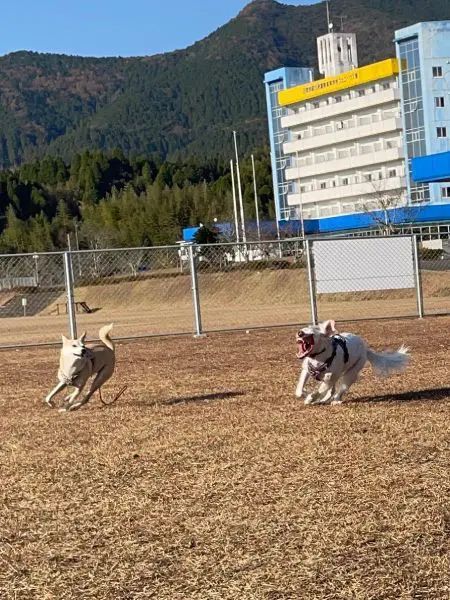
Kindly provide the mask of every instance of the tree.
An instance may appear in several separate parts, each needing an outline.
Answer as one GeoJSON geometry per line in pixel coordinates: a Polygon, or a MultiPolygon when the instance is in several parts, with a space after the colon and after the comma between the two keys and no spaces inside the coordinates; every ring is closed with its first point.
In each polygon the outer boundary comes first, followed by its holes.
{"type": "Polygon", "coordinates": [[[26,223],[17,217],[13,207],[11,205],[7,207],[6,218],[7,225],[1,237],[1,244],[6,252],[22,252],[27,250],[29,246],[29,238],[26,223]]]}
{"type": "Polygon", "coordinates": [[[219,233],[216,227],[210,227],[203,225],[198,229],[193,238],[195,243],[201,245],[211,244],[215,244],[219,242],[219,233]]]}

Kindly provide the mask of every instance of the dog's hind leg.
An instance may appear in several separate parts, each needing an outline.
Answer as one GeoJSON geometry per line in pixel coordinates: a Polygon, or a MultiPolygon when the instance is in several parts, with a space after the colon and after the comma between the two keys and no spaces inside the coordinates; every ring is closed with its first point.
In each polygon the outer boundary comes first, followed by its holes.
{"type": "Polygon", "coordinates": [[[336,391],[331,401],[331,405],[341,404],[343,400],[342,399],[344,395],[356,381],[360,372],[363,368],[367,360],[365,355],[358,360],[356,364],[343,375],[338,382],[336,387],[336,391]]]}
{"type": "Polygon", "coordinates": [[[49,407],[54,408],[54,404],[53,400],[54,396],[60,392],[61,390],[65,388],[67,384],[63,381],[60,381],[50,393],[46,396],[45,401],[45,402],[49,407]]]}

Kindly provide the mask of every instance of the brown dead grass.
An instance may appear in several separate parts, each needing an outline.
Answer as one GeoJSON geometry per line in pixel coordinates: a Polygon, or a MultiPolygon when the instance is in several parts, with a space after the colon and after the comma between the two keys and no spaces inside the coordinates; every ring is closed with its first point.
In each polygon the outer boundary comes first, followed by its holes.
{"type": "Polygon", "coordinates": [[[407,374],[379,383],[368,368],[352,393],[348,404],[341,407],[304,407],[292,395],[298,368],[294,355],[293,331],[214,335],[204,339],[171,339],[118,345],[118,372],[106,391],[112,392],[125,382],[131,387],[113,408],[103,409],[97,399],[76,414],[63,415],[45,408],[41,401],[54,380],[58,353],[56,349],[1,352],[0,443],[0,598],[7,600],[125,599],[192,600],[216,599],[307,600],[449,599],[450,553],[450,448],[448,423],[450,392],[448,345],[449,318],[361,324],[351,330],[363,334],[376,349],[405,342],[412,348],[413,363],[407,374]]]}
{"type": "MultiPolygon", "coordinates": [[[[200,272],[198,277],[202,303],[207,308],[219,307],[224,308],[230,307],[232,311],[249,304],[257,308],[270,304],[275,310],[293,303],[293,299],[309,299],[309,293],[306,269],[255,270],[228,272],[200,272]]],[[[172,309],[189,307],[191,303],[191,286],[189,274],[166,277],[151,277],[133,280],[76,287],[75,296],[78,301],[86,301],[90,307],[105,310],[123,310],[125,304],[132,310],[159,310],[162,306],[172,309]]],[[[415,290],[401,289],[323,295],[324,302],[348,302],[370,300],[386,301],[409,298],[414,299],[415,290]]],[[[422,271],[423,295],[428,298],[443,298],[450,296],[448,272],[422,271]]],[[[61,294],[53,303],[42,310],[42,314],[50,314],[55,312],[56,304],[65,302],[65,295],[61,294]]]]}

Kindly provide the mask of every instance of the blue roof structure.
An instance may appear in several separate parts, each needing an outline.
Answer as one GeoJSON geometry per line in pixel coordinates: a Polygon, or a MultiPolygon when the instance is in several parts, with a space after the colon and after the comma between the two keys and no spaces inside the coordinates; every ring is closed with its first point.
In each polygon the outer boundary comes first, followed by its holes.
{"type": "Polygon", "coordinates": [[[412,177],[416,183],[450,182],[450,152],[442,152],[412,159],[412,177]]]}

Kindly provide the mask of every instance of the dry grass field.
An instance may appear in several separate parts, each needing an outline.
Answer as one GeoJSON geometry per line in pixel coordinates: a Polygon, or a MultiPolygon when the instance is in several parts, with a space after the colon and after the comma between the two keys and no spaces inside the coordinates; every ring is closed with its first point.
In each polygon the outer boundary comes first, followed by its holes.
{"type": "Polygon", "coordinates": [[[369,366],[353,389],[347,404],[339,407],[305,407],[292,396],[298,371],[292,330],[261,331],[248,334],[216,334],[203,339],[175,338],[118,344],[118,373],[105,390],[108,395],[125,383],[130,387],[116,405],[104,409],[97,398],[77,413],[62,414],[44,407],[42,400],[55,378],[58,349],[10,350],[0,353],[0,599],[5,600],[215,600],[441,600],[450,598],[450,441],[449,432],[450,370],[448,361],[450,317],[419,320],[387,321],[353,325],[350,329],[365,336],[374,348],[395,347],[403,341],[412,348],[413,362],[406,375],[379,382],[374,379],[369,366]]]}

